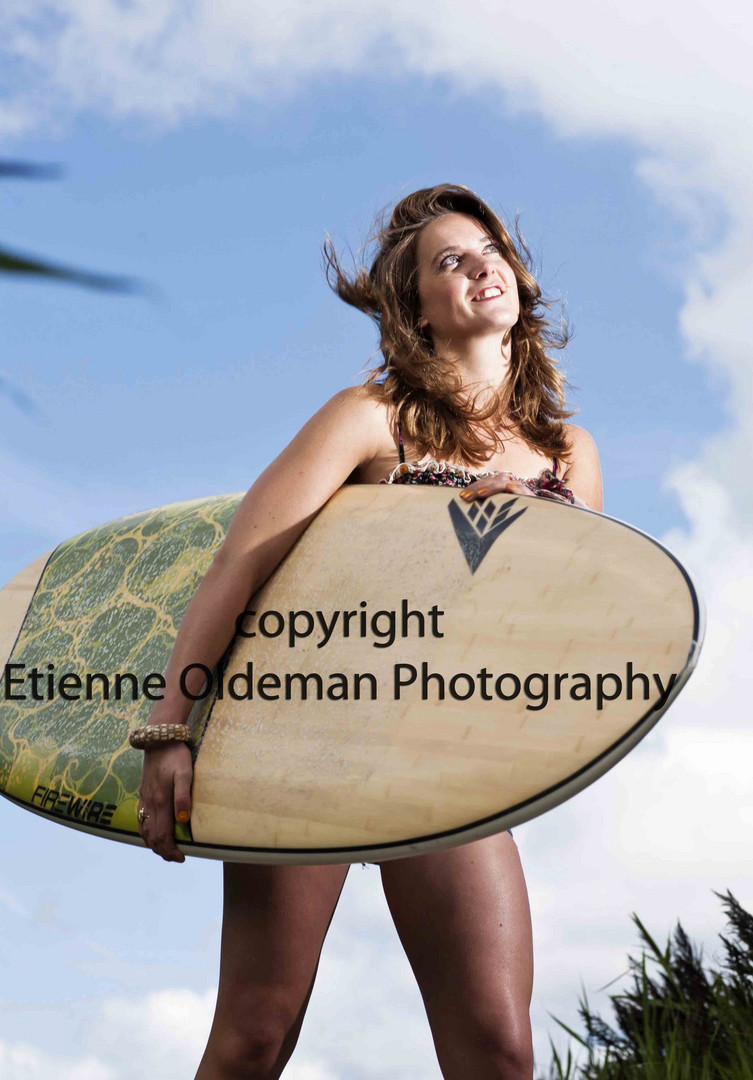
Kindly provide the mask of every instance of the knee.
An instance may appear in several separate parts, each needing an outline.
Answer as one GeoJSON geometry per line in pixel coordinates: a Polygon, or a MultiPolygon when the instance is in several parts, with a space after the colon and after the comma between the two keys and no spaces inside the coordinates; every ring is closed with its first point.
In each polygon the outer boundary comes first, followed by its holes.
{"type": "Polygon", "coordinates": [[[214,1050],[214,1057],[220,1069],[220,1074],[224,1080],[263,1080],[275,1074],[280,1062],[283,1040],[276,1031],[257,1028],[242,1032],[225,1032],[216,1043],[214,1050]]]}
{"type": "Polygon", "coordinates": [[[534,1067],[533,1049],[530,1041],[521,1040],[518,1044],[509,1043],[499,1052],[498,1063],[498,1073],[500,1080],[532,1080],[534,1067]]]}
{"type": "Polygon", "coordinates": [[[467,1031],[473,1045],[469,1048],[472,1059],[484,1063],[484,1074],[499,1080],[532,1080],[534,1064],[530,1025],[527,1015],[518,1021],[499,1017],[474,1017],[468,1025],[467,1031]]]}
{"type": "Polygon", "coordinates": [[[484,1031],[480,1037],[480,1045],[482,1049],[482,1056],[488,1061],[490,1070],[488,1075],[503,1080],[532,1080],[534,1065],[532,1043],[529,1029],[524,1029],[502,1032],[498,1029],[484,1031]]]}
{"type": "Polygon", "coordinates": [[[228,995],[224,1004],[219,1002],[210,1040],[212,1047],[212,1056],[222,1080],[261,1080],[276,1074],[293,1051],[294,1039],[291,1033],[295,1023],[294,1011],[272,993],[261,996],[256,994],[249,995],[241,992],[228,995]]]}

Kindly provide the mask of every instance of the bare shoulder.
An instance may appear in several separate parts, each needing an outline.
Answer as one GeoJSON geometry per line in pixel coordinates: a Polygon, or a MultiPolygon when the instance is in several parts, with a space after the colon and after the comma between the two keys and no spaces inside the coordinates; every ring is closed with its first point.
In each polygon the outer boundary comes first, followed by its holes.
{"type": "Polygon", "coordinates": [[[377,399],[364,384],[341,389],[323,406],[348,421],[366,424],[367,430],[381,433],[388,420],[388,411],[385,403],[377,399]]]}
{"type": "Polygon", "coordinates": [[[338,391],[316,411],[288,444],[255,481],[240,504],[221,549],[221,559],[240,558],[253,566],[254,581],[265,580],[313,518],[330,498],[363,463],[370,461],[380,448],[386,427],[386,409],[360,386],[338,391]]]}
{"type": "Polygon", "coordinates": [[[566,423],[562,426],[564,426],[566,433],[567,440],[572,450],[572,454],[573,458],[594,457],[598,460],[598,453],[595,441],[588,431],[584,428],[576,424],[566,423]]]}
{"type": "Polygon", "coordinates": [[[564,480],[577,496],[585,501],[591,509],[601,511],[603,508],[603,495],[601,471],[598,451],[594,440],[587,430],[578,425],[567,423],[565,427],[567,440],[570,447],[570,458],[564,476],[564,480]]]}
{"type": "Polygon", "coordinates": [[[308,420],[288,448],[294,453],[303,453],[310,458],[314,455],[336,453],[348,471],[371,459],[384,438],[384,434],[388,427],[386,406],[375,398],[363,385],[343,388],[330,397],[308,420]]]}
{"type": "Polygon", "coordinates": [[[339,486],[353,470],[371,459],[383,440],[387,426],[386,409],[364,386],[345,387],[333,395],[312,415],[277,460],[283,463],[295,463],[297,467],[317,471],[323,468],[335,486],[339,486]]]}
{"type": "Polygon", "coordinates": [[[392,408],[371,391],[366,384],[347,388],[337,393],[326,406],[350,434],[358,449],[357,458],[351,478],[361,483],[373,483],[385,476],[395,465],[398,457],[396,423],[392,408]]]}

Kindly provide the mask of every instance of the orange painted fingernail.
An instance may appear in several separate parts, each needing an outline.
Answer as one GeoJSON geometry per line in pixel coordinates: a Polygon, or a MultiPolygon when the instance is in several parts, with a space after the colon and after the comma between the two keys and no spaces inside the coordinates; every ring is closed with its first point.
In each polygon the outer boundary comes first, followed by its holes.
{"type": "Polygon", "coordinates": [[[484,487],[480,489],[479,488],[477,494],[482,495],[486,493],[488,489],[487,487],[484,487]]]}
{"type": "Polygon", "coordinates": [[[189,812],[185,810],[180,810],[177,815],[177,821],[180,823],[187,823],[189,819],[189,812]]]}
{"type": "Polygon", "coordinates": [[[460,493],[460,497],[467,500],[471,499],[474,493],[466,489],[460,493]]]}

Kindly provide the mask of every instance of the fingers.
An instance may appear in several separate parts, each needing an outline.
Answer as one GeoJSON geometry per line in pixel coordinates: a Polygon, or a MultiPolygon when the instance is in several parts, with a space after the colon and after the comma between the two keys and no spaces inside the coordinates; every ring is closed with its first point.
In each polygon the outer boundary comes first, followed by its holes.
{"type": "Polygon", "coordinates": [[[176,821],[185,824],[190,820],[191,808],[191,792],[192,770],[176,769],[174,777],[174,816],[176,821]]]}
{"type": "Polygon", "coordinates": [[[156,810],[156,825],[154,842],[150,845],[153,851],[167,861],[174,861],[180,863],[185,862],[185,855],[178,849],[174,836],[174,820],[172,807],[168,804],[156,810]]]}
{"type": "Polygon", "coordinates": [[[460,498],[467,502],[477,499],[483,499],[493,494],[504,493],[546,498],[552,501],[558,501],[567,505],[574,505],[589,509],[588,504],[576,496],[571,499],[559,492],[533,486],[512,477],[511,473],[501,473],[492,477],[482,479],[469,485],[460,492],[460,498]]]}
{"type": "Polygon", "coordinates": [[[147,846],[166,861],[185,862],[185,856],[178,848],[174,838],[174,824],[173,809],[171,803],[146,802],[141,799],[140,803],[146,812],[146,818],[139,824],[139,832],[147,846]]]}
{"type": "Polygon", "coordinates": [[[484,498],[492,494],[507,493],[522,495],[532,495],[533,493],[529,487],[520,481],[513,478],[512,474],[508,472],[501,472],[493,476],[481,479],[469,485],[461,491],[460,496],[463,500],[468,502],[478,498],[484,498]]]}
{"type": "Polygon", "coordinates": [[[505,492],[522,495],[534,495],[535,493],[525,484],[518,481],[511,481],[503,489],[505,492]]]}
{"type": "Polygon", "coordinates": [[[176,820],[186,822],[190,819],[191,803],[192,760],[190,750],[185,743],[173,743],[166,746],[147,749],[145,754],[139,810],[139,833],[147,846],[166,861],[185,862],[185,856],[178,848],[174,834],[176,820]]]}

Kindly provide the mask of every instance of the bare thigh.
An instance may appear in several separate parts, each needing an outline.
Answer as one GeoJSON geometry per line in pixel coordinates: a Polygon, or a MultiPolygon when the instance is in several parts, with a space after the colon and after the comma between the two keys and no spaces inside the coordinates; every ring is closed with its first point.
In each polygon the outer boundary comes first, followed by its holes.
{"type": "Polygon", "coordinates": [[[237,1075],[255,1074],[277,1075],[294,1048],[315,977],[322,946],[349,869],[348,865],[320,866],[268,866],[224,863],[224,901],[219,985],[216,1010],[208,1047],[196,1078],[237,1075]]]}
{"type": "Polygon", "coordinates": [[[419,984],[444,1077],[529,1076],[533,1070],[529,1013],[533,979],[532,936],[527,892],[516,845],[507,832],[446,851],[381,863],[384,891],[397,930],[419,984]]]}

